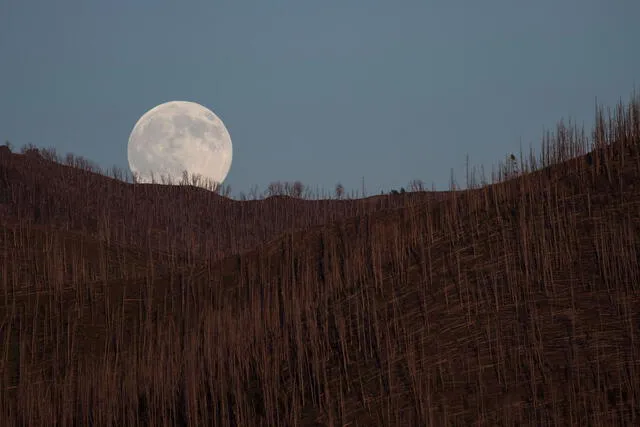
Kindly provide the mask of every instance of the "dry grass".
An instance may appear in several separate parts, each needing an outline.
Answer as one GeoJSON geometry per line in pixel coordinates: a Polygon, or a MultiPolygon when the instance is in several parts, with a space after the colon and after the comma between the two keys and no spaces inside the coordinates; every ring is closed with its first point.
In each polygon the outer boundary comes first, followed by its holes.
{"type": "Polygon", "coordinates": [[[565,425],[640,425],[640,99],[634,98],[607,116],[601,112],[590,139],[573,127],[560,124],[555,135],[546,135],[541,156],[520,157],[519,176],[505,181],[492,173],[492,185],[475,186],[475,174],[466,177],[471,190],[409,193],[356,200],[307,200],[285,197],[239,202],[196,188],[133,184],[92,172],[90,167],[70,167],[30,152],[20,156],[0,149],[0,423],[4,426],[117,426],[434,425],[565,425]]]}

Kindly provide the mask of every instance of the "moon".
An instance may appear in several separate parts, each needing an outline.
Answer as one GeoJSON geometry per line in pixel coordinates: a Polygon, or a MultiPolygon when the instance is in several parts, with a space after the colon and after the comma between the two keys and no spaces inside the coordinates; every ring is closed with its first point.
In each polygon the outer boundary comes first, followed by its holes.
{"type": "Polygon", "coordinates": [[[161,178],[169,178],[174,185],[183,179],[183,172],[187,170],[189,177],[200,174],[201,180],[197,185],[202,186],[207,185],[219,186],[227,176],[232,163],[232,144],[230,135],[221,119],[210,110],[197,103],[188,101],[171,101],[156,106],[142,115],[133,128],[128,141],[128,160],[130,168],[140,183],[160,182],[161,178]]]}

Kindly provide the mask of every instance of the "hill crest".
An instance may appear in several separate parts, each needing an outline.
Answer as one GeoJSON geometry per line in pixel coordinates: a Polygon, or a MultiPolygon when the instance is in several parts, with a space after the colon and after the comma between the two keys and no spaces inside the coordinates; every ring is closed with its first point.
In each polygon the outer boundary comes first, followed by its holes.
{"type": "Polygon", "coordinates": [[[517,178],[465,191],[384,196],[363,201],[310,201],[276,198],[253,202],[236,202],[189,189],[130,185],[94,178],[0,151],[0,201],[23,218],[0,229],[3,335],[1,413],[16,424],[39,424],[51,413],[60,424],[181,425],[461,425],[630,424],[637,420],[640,301],[640,196],[640,103],[636,99],[606,122],[602,115],[593,132],[595,147],[587,147],[575,132],[560,126],[555,139],[544,146],[541,164],[530,158],[530,169],[517,178]],[[203,210],[226,219],[213,226],[202,217],[203,210]],[[78,193],[65,196],[64,188],[72,188],[78,193]],[[172,198],[172,212],[162,212],[172,198]]]}

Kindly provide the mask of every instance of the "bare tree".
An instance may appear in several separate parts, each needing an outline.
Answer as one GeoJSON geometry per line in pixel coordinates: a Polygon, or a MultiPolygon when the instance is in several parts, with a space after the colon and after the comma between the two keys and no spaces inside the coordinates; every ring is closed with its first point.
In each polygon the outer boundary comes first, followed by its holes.
{"type": "Polygon", "coordinates": [[[121,169],[114,165],[112,168],[112,175],[114,179],[121,181],[123,180],[123,174],[122,169],[121,169]]]}
{"type": "Polygon", "coordinates": [[[422,180],[418,179],[413,179],[415,180],[410,181],[409,186],[410,191],[415,192],[425,191],[424,188],[424,183],[422,180]]]}
{"type": "Polygon", "coordinates": [[[257,185],[253,185],[250,189],[249,194],[249,198],[252,200],[258,200],[260,196],[259,188],[257,185]]]}
{"type": "Polygon", "coordinates": [[[48,148],[44,148],[40,149],[40,153],[42,157],[46,160],[58,163],[58,158],[56,150],[53,146],[48,148]]]}
{"type": "Polygon", "coordinates": [[[271,182],[268,186],[267,191],[267,195],[269,196],[273,196],[284,195],[285,193],[285,186],[282,182],[278,181],[274,181],[276,182],[271,182]]]}
{"type": "Polygon", "coordinates": [[[518,176],[519,172],[518,163],[517,165],[517,160],[514,154],[506,155],[505,165],[503,167],[503,178],[508,179],[518,176]]]}
{"type": "Polygon", "coordinates": [[[338,183],[335,188],[335,195],[337,199],[342,199],[344,195],[344,188],[342,184],[340,183],[338,183]]]}
{"type": "Polygon", "coordinates": [[[164,185],[173,185],[173,181],[171,175],[162,175],[160,176],[161,180],[161,183],[164,185]]]}
{"type": "Polygon", "coordinates": [[[304,185],[299,181],[295,181],[292,185],[290,195],[293,197],[299,198],[302,196],[304,189],[304,185]]]}
{"type": "Polygon", "coordinates": [[[204,185],[204,181],[203,177],[199,174],[195,174],[195,173],[191,175],[191,185],[194,186],[200,186],[201,184],[204,185]]]}
{"type": "Polygon", "coordinates": [[[40,153],[40,150],[32,144],[28,144],[27,146],[23,147],[22,152],[23,150],[23,154],[31,158],[38,158],[42,157],[40,153]]]}

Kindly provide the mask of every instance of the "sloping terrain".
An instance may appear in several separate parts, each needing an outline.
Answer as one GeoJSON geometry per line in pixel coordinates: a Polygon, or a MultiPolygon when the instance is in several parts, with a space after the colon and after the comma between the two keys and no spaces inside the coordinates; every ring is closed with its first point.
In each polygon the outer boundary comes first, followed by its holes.
{"type": "MultiPolygon", "coordinates": [[[[594,133],[597,146],[589,153],[554,164],[547,163],[515,179],[468,191],[447,193],[446,197],[408,196],[390,206],[303,227],[288,227],[242,251],[232,251],[225,257],[198,258],[195,251],[164,251],[148,242],[146,251],[122,243],[126,238],[110,240],[99,234],[73,232],[27,222],[0,227],[0,256],[2,260],[0,402],[2,425],[53,425],[256,425],[487,425],[637,425],[640,421],[640,186],[640,104],[635,100],[607,123],[600,121],[594,133]]],[[[228,229],[245,231],[255,220],[245,213],[228,229]]],[[[578,144],[565,135],[556,147],[578,144]]],[[[272,213],[286,217],[290,205],[272,213]]]]}
{"type": "Polygon", "coordinates": [[[25,154],[0,153],[0,217],[9,223],[26,222],[79,232],[122,244],[132,248],[166,251],[203,260],[216,260],[232,254],[241,253],[271,239],[288,230],[304,229],[360,214],[402,206],[418,200],[423,201],[443,198],[444,193],[425,192],[395,196],[379,196],[353,200],[305,200],[298,198],[279,196],[250,201],[235,201],[197,187],[150,184],[132,184],[104,176],[89,169],[81,169],[45,159],[35,150],[28,150],[25,154]]]}

